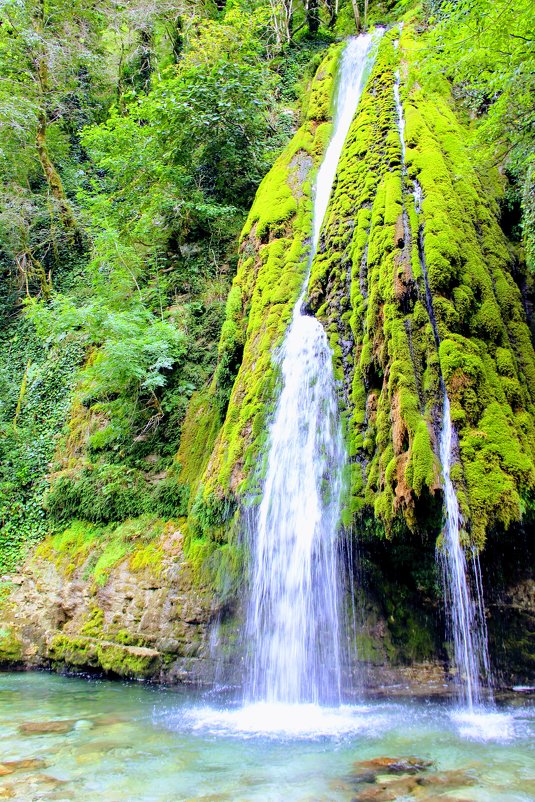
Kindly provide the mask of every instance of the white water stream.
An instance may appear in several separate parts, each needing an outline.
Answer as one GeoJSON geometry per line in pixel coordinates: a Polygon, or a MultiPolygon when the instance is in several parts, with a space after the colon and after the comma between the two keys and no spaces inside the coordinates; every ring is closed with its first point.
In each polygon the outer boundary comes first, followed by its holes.
{"type": "MultiPolygon", "coordinates": [[[[470,572],[461,538],[463,522],[455,489],[451,479],[451,469],[455,459],[455,434],[451,419],[450,403],[442,377],[440,383],[443,395],[443,410],[439,449],[439,456],[442,469],[445,515],[445,522],[441,546],[437,550],[437,559],[441,568],[449,633],[453,640],[455,661],[462,701],[469,711],[482,703],[482,679],[486,680],[488,695],[490,695],[490,670],[481,576],[478,553],[473,548],[471,564],[475,594],[474,599],[470,586],[470,572]]],[[[437,350],[441,344],[432,301],[421,237],[419,233],[419,251],[426,296],[426,304],[433,330],[437,350]]],[[[397,112],[402,158],[402,184],[406,181],[404,129],[405,123],[400,96],[400,74],[398,70],[395,75],[394,96],[397,112]]],[[[413,195],[416,213],[420,214],[423,196],[420,184],[415,180],[413,186],[413,195]]]]}
{"type": "Polygon", "coordinates": [[[443,474],[443,484],[446,516],[442,548],[437,550],[437,556],[442,570],[445,599],[454,646],[455,662],[458,668],[463,700],[470,710],[482,703],[482,679],[490,679],[486,625],[478,553],[473,549],[472,561],[476,598],[472,598],[469,582],[469,572],[465,552],[461,542],[462,518],[457,497],[451,478],[454,432],[451,420],[449,397],[444,389],[443,419],[440,440],[440,458],[443,474]]]}
{"type": "MultiPolygon", "coordinates": [[[[270,446],[263,498],[259,508],[255,536],[250,600],[246,630],[251,655],[245,695],[248,701],[284,704],[325,703],[338,704],[340,700],[340,577],[337,542],[343,470],[346,458],[339,419],[331,350],[323,327],[314,317],[303,314],[302,307],[309,276],[308,270],[279,358],[282,381],[282,389],[270,431],[270,446]]],[[[342,57],[333,134],[316,179],[310,264],[316,250],[341,151],[359,101],[372,55],[373,36],[363,35],[349,41],[342,57]]]]}

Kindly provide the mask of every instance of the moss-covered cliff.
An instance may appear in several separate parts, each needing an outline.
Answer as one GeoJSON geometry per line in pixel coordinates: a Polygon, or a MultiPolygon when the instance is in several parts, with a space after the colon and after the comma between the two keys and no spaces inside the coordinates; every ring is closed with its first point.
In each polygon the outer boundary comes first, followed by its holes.
{"type": "Polygon", "coordinates": [[[212,385],[192,399],[177,457],[181,481],[189,483],[191,500],[189,522],[192,536],[210,552],[209,542],[227,541],[230,523],[239,502],[258,493],[262,474],[262,460],[265,456],[270,413],[277,396],[278,375],[275,354],[282,341],[303,282],[309,259],[310,234],[312,223],[312,196],[314,176],[329,138],[337,66],[342,45],[331,47],[316,73],[304,122],[286,149],[261,184],[241,236],[239,267],[229,295],[219,348],[219,360],[212,385]]]}
{"type": "Polygon", "coordinates": [[[428,86],[418,69],[418,42],[412,29],[406,27],[397,46],[397,28],[384,37],[377,63],[350,132],[342,158],[311,281],[311,306],[327,326],[341,383],[352,469],[353,513],[370,510],[388,534],[402,519],[410,529],[432,528],[441,473],[437,459],[437,433],[441,425],[442,378],[451,401],[452,418],[459,437],[459,453],[454,476],[466,523],[475,543],[482,547],[488,529],[519,521],[534,496],[534,355],[519,288],[513,279],[518,257],[499,228],[497,198],[501,189],[497,171],[490,166],[484,173],[477,169],[470,146],[470,131],[457,119],[447,84],[428,86]],[[399,70],[406,131],[406,171],[403,167],[394,91],[395,76],[399,70]]]}
{"type": "MultiPolygon", "coordinates": [[[[384,34],[374,67],[344,147],[309,286],[309,307],[325,324],[333,350],[351,465],[351,496],[345,512],[345,524],[357,521],[379,535],[414,530],[437,538],[441,528],[441,480],[437,440],[441,425],[443,386],[447,389],[459,442],[454,476],[469,539],[481,548],[490,529],[506,529],[530,512],[535,484],[534,449],[535,360],[517,277],[522,273],[521,256],[500,229],[498,201],[504,185],[496,169],[488,164],[484,171],[472,152],[470,126],[457,115],[448,84],[427,79],[419,66],[420,41],[412,26],[384,34]],[[394,87],[398,80],[405,127],[406,154],[403,162],[394,87]]],[[[237,503],[255,498],[262,475],[270,413],[277,390],[276,349],[282,338],[304,274],[310,225],[310,181],[328,132],[329,79],[337,56],[331,54],[318,72],[306,123],[261,186],[242,236],[240,266],[229,298],[220,346],[219,364],[204,415],[226,415],[213,445],[204,437],[206,463],[191,518],[205,520],[198,533],[209,538],[235,513],[237,503]]],[[[181,445],[182,475],[188,477],[188,448],[181,445]]]]}

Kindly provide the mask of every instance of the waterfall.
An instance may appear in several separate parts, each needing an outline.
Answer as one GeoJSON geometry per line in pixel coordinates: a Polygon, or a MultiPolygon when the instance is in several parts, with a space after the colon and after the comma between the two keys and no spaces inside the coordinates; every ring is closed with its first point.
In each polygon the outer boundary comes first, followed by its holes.
{"type": "Polygon", "coordinates": [[[340,699],[340,572],[338,562],[337,529],[339,522],[343,470],[346,458],[339,417],[331,350],[323,327],[315,318],[304,314],[302,309],[312,261],[317,246],[341,151],[359,100],[371,59],[373,36],[362,35],[349,41],[342,57],[332,137],[317,175],[314,203],[313,230],[309,269],[278,359],[282,378],[282,389],[270,431],[270,442],[264,490],[257,517],[246,633],[252,650],[246,686],[247,700],[288,703],[338,703],[340,699]]]}
{"type": "Polygon", "coordinates": [[[472,560],[476,591],[476,600],[472,599],[468,579],[469,573],[465,553],[461,543],[462,518],[457,498],[450,474],[452,463],[454,431],[451,421],[449,398],[444,388],[443,416],[440,440],[440,460],[442,466],[446,517],[442,548],[436,551],[442,572],[446,603],[454,646],[454,654],[462,685],[462,693],[466,706],[470,709],[482,702],[481,676],[488,678],[490,674],[487,644],[487,638],[478,555],[474,549],[472,560]]]}
{"type": "MultiPolygon", "coordinates": [[[[439,456],[442,469],[445,521],[441,546],[437,547],[436,556],[441,569],[448,626],[454,647],[454,657],[462,699],[466,707],[471,710],[482,702],[482,678],[486,679],[489,692],[490,674],[487,641],[487,634],[478,551],[473,547],[471,565],[475,595],[474,599],[471,589],[470,572],[461,538],[463,522],[456,493],[451,477],[451,470],[455,457],[455,432],[451,421],[450,404],[444,380],[440,375],[440,387],[443,398],[442,421],[439,444],[439,456]]],[[[437,352],[440,346],[440,339],[427,272],[423,242],[423,225],[418,227],[418,250],[425,290],[425,302],[431,323],[437,352]]],[[[398,70],[395,75],[394,96],[397,113],[402,156],[402,193],[406,177],[405,157],[406,151],[404,137],[405,123],[399,91],[400,75],[398,70]]],[[[423,197],[422,188],[416,179],[412,191],[416,213],[420,215],[423,197]]]]}

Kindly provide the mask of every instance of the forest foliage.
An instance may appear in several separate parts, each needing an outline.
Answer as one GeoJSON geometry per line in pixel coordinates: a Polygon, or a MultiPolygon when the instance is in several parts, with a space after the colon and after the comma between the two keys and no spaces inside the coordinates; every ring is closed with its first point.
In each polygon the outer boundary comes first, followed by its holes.
{"type": "Polygon", "coordinates": [[[15,566],[26,545],[70,519],[80,517],[106,524],[150,511],[169,517],[183,513],[188,491],[177,484],[175,457],[188,400],[213,376],[226,298],[237,260],[237,237],[258,185],[303,118],[308,83],[329,43],[373,23],[391,24],[406,12],[420,19],[426,42],[422,57],[431,72],[445,74],[475,128],[487,156],[501,165],[509,180],[504,202],[504,220],[534,262],[534,74],[533,26],[528,1],[432,3],[423,7],[365,0],[242,0],[211,2],[200,0],[97,0],[91,4],[58,0],[0,0],[0,173],[3,187],[0,211],[0,571],[15,566]]]}

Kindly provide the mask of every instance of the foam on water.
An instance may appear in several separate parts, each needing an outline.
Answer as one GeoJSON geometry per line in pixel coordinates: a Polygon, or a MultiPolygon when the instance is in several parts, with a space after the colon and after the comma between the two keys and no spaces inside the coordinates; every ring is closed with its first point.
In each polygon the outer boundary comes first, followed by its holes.
{"type": "MultiPolygon", "coordinates": [[[[347,786],[356,762],[382,757],[416,756],[433,762],[428,774],[456,771],[474,778],[468,787],[450,791],[457,798],[491,802],[533,802],[533,737],[535,733],[535,711],[529,698],[515,698],[516,705],[499,709],[499,715],[474,719],[485,737],[473,732],[473,718],[454,720],[446,703],[406,699],[373,701],[353,707],[318,708],[314,705],[250,705],[241,710],[215,708],[229,704],[228,699],[211,699],[210,708],[197,692],[130,683],[60,677],[46,673],[22,672],[18,674],[0,673],[0,741],[3,761],[36,758],[46,760],[46,776],[41,767],[0,776],[0,797],[27,802],[31,799],[112,802],[120,800],[146,800],[152,802],[219,800],[223,802],[312,802],[346,802],[358,793],[347,786]],[[71,732],[25,736],[20,727],[27,722],[63,720],[74,723],[71,732]],[[510,740],[502,734],[513,731],[510,740]]],[[[440,799],[451,799],[449,790],[437,788],[440,799]]],[[[421,795],[430,795],[432,790],[422,786],[421,795]]],[[[373,785],[361,787],[361,791],[372,790],[373,785]]]]}
{"type": "Polygon", "coordinates": [[[460,709],[452,711],[450,717],[460,737],[469,740],[485,742],[507,742],[513,740],[515,736],[515,719],[512,713],[498,712],[494,709],[485,710],[481,707],[476,710],[460,709]]]}
{"type": "Polygon", "coordinates": [[[191,728],[193,732],[215,735],[243,737],[260,737],[304,740],[329,739],[339,739],[355,735],[378,736],[384,732],[388,725],[388,716],[372,711],[370,707],[362,705],[356,706],[342,705],[338,707],[329,707],[312,704],[291,704],[259,702],[232,709],[221,709],[199,706],[187,710],[175,723],[182,727],[191,728]]]}

